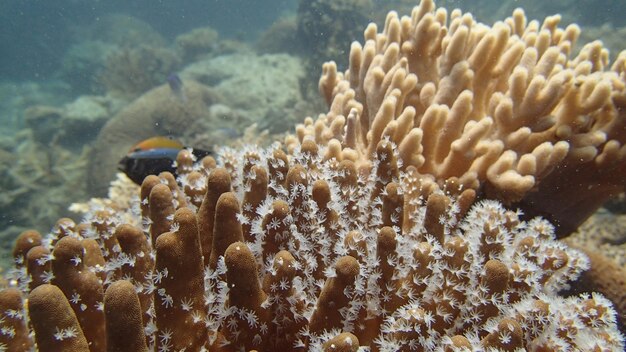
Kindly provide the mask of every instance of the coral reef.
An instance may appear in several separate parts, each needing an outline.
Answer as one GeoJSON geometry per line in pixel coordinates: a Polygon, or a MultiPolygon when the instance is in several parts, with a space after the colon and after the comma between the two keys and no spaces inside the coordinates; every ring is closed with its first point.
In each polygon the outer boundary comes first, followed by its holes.
{"type": "Polygon", "coordinates": [[[38,82],[26,82],[0,82],[0,109],[2,113],[3,128],[0,131],[0,136],[13,136],[17,131],[26,127],[23,113],[26,108],[36,105],[56,105],[72,99],[67,94],[69,90],[66,84],[58,81],[38,82]]]}
{"type": "Polygon", "coordinates": [[[303,57],[307,75],[301,80],[305,96],[310,99],[317,98],[314,88],[310,86],[310,82],[315,82],[318,76],[318,69],[320,64],[330,59],[339,60],[340,68],[348,64],[345,55],[346,45],[362,34],[361,30],[370,20],[369,15],[375,7],[371,0],[315,0],[313,1],[299,1],[297,16],[297,28],[295,33],[299,46],[295,48],[303,57]]]}
{"type": "Polygon", "coordinates": [[[298,80],[303,74],[301,62],[295,58],[284,54],[266,55],[259,56],[250,53],[225,55],[200,61],[190,65],[181,72],[184,90],[183,99],[177,98],[168,85],[163,85],[146,93],[131,103],[110,120],[100,132],[90,157],[88,172],[88,189],[96,195],[104,194],[108,183],[113,177],[116,164],[137,141],[157,135],[167,135],[181,137],[193,147],[211,149],[215,144],[231,142],[243,133],[245,128],[255,124],[258,130],[268,130],[273,133],[285,132],[288,126],[293,126],[297,121],[295,117],[312,110],[303,100],[299,88],[298,80]]]}
{"type": "Polygon", "coordinates": [[[218,127],[226,127],[240,130],[256,122],[260,130],[268,129],[272,133],[284,132],[301,119],[296,116],[301,116],[306,111],[311,111],[301,93],[299,81],[305,74],[302,61],[292,56],[285,54],[273,54],[259,55],[249,52],[221,56],[197,62],[186,67],[181,73],[181,77],[195,80],[211,87],[223,98],[222,102],[235,113],[227,118],[219,119],[218,127]]]}
{"type": "Polygon", "coordinates": [[[219,47],[219,35],[217,31],[210,27],[203,27],[201,28],[197,28],[187,33],[182,34],[176,37],[175,42],[177,51],[182,59],[184,63],[188,63],[197,61],[203,57],[215,52],[219,47]]]}
{"type": "MultiPolygon", "coordinates": [[[[122,70],[122,68],[113,67],[116,60],[118,64],[131,65],[132,61],[127,57],[122,56],[140,55],[140,52],[129,53],[125,48],[136,48],[143,46],[154,48],[166,48],[166,41],[158,32],[147,23],[137,18],[123,14],[108,14],[101,17],[98,21],[94,21],[88,25],[78,26],[71,28],[73,44],[67,50],[63,56],[59,75],[72,86],[75,93],[89,94],[102,93],[103,88],[115,88],[120,93],[121,89],[129,89],[124,80],[116,82],[111,82],[112,79],[104,80],[104,86],[101,75],[106,75],[115,69],[122,70]],[[106,67],[108,72],[104,72],[106,67]]],[[[164,81],[163,78],[155,84],[146,88],[142,92],[164,81]]],[[[145,74],[145,72],[137,71],[134,75],[145,74]]],[[[161,55],[160,51],[154,52],[161,55]]],[[[128,67],[127,72],[132,68],[128,67]]],[[[169,72],[165,72],[166,77],[169,72]]]]}
{"type": "Polygon", "coordinates": [[[620,52],[626,49],[626,44],[623,39],[626,34],[626,23],[624,23],[619,27],[606,23],[598,26],[584,26],[581,35],[580,42],[588,42],[596,39],[597,38],[601,38],[604,45],[610,52],[612,59],[615,59],[620,52]]]}
{"type": "Polygon", "coordinates": [[[97,82],[97,74],[102,71],[105,65],[106,58],[115,52],[118,47],[113,44],[100,41],[83,40],[70,46],[63,57],[59,74],[65,82],[68,82],[76,93],[95,93],[103,88],[97,82]]]}
{"type": "Polygon", "coordinates": [[[24,120],[25,124],[32,132],[34,139],[44,144],[50,143],[54,138],[55,134],[59,129],[59,122],[62,117],[62,110],[58,108],[50,106],[35,105],[27,108],[24,112],[24,120]]]}
{"type": "Polygon", "coordinates": [[[564,239],[567,244],[580,248],[591,248],[602,253],[606,257],[612,260],[622,267],[626,268],[626,215],[613,213],[602,208],[597,212],[578,228],[576,232],[564,239]]]}
{"type": "Polygon", "coordinates": [[[124,102],[111,96],[92,96],[84,95],[60,107],[44,105],[34,105],[24,110],[24,119],[27,127],[31,130],[34,140],[45,145],[60,145],[72,150],[78,150],[89,142],[95,139],[97,133],[113,114],[120,109],[124,102]]]}
{"type": "Polygon", "coordinates": [[[590,259],[591,269],[583,273],[566,293],[575,294],[595,291],[602,293],[616,305],[618,314],[618,321],[621,333],[626,334],[626,224],[626,215],[612,213],[602,208],[580,226],[577,231],[563,240],[568,246],[584,251],[590,259]]]}
{"type": "Polygon", "coordinates": [[[387,139],[398,145],[404,169],[411,167],[440,186],[452,182],[478,191],[481,197],[494,198],[520,207],[529,215],[543,215],[556,224],[559,237],[569,234],[607,199],[622,192],[624,188],[626,167],[626,52],[622,52],[610,68],[608,62],[608,53],[599,41],[587,44],[576,57],[570,59],[570,52],[581,30],[575,25],[559,28],[559,16],[547,17],[543,23],[527,20],[522,10],[516,10],[511,17],[490,27],[476,23],[471,16],[455,10],[450,15],[450,24],[446,25],[448,14],[444,9],[435,10],[433,2],[423,2],[410,17],[399,18],[393,11],[388,16],[381,34],[373,23],[365,31],[365,45],[355,42],[351,46],[349,70],[341,74],[333,62],[325,64],[319,87],[331,110],[316,120],[310,119],[298,128],[298,138],[287,142],[296,145],[309,135],[319,143],[335,143],[332,156],[366,165],[376,150],[379,141],[387,139]]]}
{"type": "Polygon", "coordinates": [[[129,97],[136,97],[165,81],[168,75],[176,70],[179,60],[175,52],[167,48],[145,45],[141,45],[136,47],[125,47],[117,49],[107,56],[102,70],[98,76],[98,81],[108,92],[122,96],[129,97]]]}
{"type": "MultiPolygon", "coordinates": [[[[3,344],[37,344],[40,349],[105,351],[126,344],[136,350],[185,351],[357,350],[398,351],[624,350],[624,338],[617,329],[615,306],[597,292],[564,298],[557,294],[591,265],[586,255],[556,240],[555,229],[548,221],[505,208],[501,202],[550,208],[531,195],[541,194],[560,202],[569,211],[578,210],[563,200],[563,192],[575,192],[587,202],[574,215],[579,222],[601,200],[624,186],[615,174],[625,171],[624,121],[626,53],[607,71],[607,55],[599,43],[590,44],[573,60],[567,59],[579,28],[558,29],[558,17],[547,18],[543,25],[527,21],[521,10],[491,28],[474,22],[471,16],[455,10],[449,15],[430,0],[422,0],[408,18],[390,12],[382,34],[371,24],[365,31],[366,44],[352,44],[348,71],[339,74],[335,63],[326,63],[319,87],[330,111],[297,127],[295,135],[269,147],[218,148],[214,156],[195,161],[188,150],[182,150],[177,157],[178,180],[168,173],[148,176],[134,195],[121,178],[111,190],[110,198],[75,206],[87,211],[80,224],[63,218],[47,236],[24,231],[15,242],[10,288],[0,292],[0,303],[13,307],[10,318],[2,321],[3,344]],[[22,311],[19,293],[28,298],[28,316],[22,311]],[[582,184],[586,189],[573,189],[559,178],[582,184]]],[[[169,91],[163,86],[148,93],[117,116],[144,117],[130,133],[130,117],[114,119],[101,139],[102,148],[113,146],[128,133],[140,139],[139,131],[154,132],[154,124],[165,131],[187,127],[182,103],[167,110],[179,113],[164,119],[146,103],[164,101],[169,91]]],[[[195,103],[206,108],[205,90],[197,83],[195,103]]],[[[96,155],[91,178],[106,167],[96,155]]],[[[591,257],[592,271],[605,269],[591,257]]],[[[602,284],[595,283],[608,294],[616,289],[602,284]]]]}
{"type": "Polygon", "coordinates": [[[613,302],[618,313],[617,321],[622,334],[626,334],[626,267],[622,264],[620,265],[614,261],[603,252],[599,252],[591,247],[581,247],[574,245],[573,247],[581,250],[586,254],[590,261],[590,270],[583,272],[579,279],[571,285],[571,289],[566,292],[569,294],[576,294],[594,292],[598,292],[606,296],[609,300],[613,302]]]}
{"type": "Polygon", "coordinates": [[[298,40],[297,33],[297,20],[296,16],[286,16],[278,19],[267,29],[261,34],[255,46],[257,51],[262,54],[273,53],[286,53],[297,54],[303,51],[301,47],[302,43],[298,40]]]}
{"type": "MultiPolygon", "coordinates": [[[[575,21],[582,24],[585,27],[589,25],[596,26],[607,24],[618,27],[626,25],[626,21],[621,14],[626,10],[624,2],[617,0],[606,0],[600,10],[597,6],[598,3],[592,0],[566,0],[551,2],[544,2],[540,0],[528,0],[523,4],[529,10],[529,15],[534,16],[547,13],[557,13],[562,14],[564,19],[569,22],[575,21]]],[[[477,4],[485,8],[490,6],[493,8],[499,6],[500,8],[490,14],[485,11],[485,15],[504,15],[511,12],[516,5],[513,3],[506,3],[495,0],[482,0],[482,2],[491,2],[491,4],[477,4]],[[494,4],[498,6],[492,6],[494,4]]],[[[491,17],[494,21],[498,18],[491,17]]]]}
{"type": "Polygon", "coordinates": [[[38,231],[48,231],[58,218],[73,215],[67,209],[67,204],[81,200],[89,196],[86,190],[85,174],[88,144],[94,140],[100,127],[120,108],[121,102],[111,97],[82,96],[60,107],[45,105],[34,105],[24,111],[24,122],[28,128],[3,139],[0,151],[0,210],[3,215],[0,220],[0,267],[5,268],[10,266],[9,254],[10,244],[20,232],[29,227],[35,226],[38,231]]]}
{"type": "Polygon", "coordinates": [[[55,231],[43,240],[37,233],[25,232],[17,240],[14,252],[17,267],[13,282],[30,296],[29,305],[40,304],[42,291],[51,296],[57,286],[67,299],[58,298],[54,307],[37,309],[43,316],[30,314],[34,328],[37,341],[81,342],[85,338],[95,352],[104,344],[132,341],[143,349],[144,330],[149,347],[161,350],[285,350],[329,350],[337,339],[350,338],[350,343],[385,351],[471,346],[476,349],[527,349],[564,350],[569,348],[615,350],[624,348],[611,304],[600,295],[561,298],[555,294],[588,267],[586,256],[555,241],[552,226],[539,218],[525,222],[493,200],[473,204],[475,193],[469,189],[456,198],[426,190],[414,173],[399,171],[397,153],[388,142],[382,143],[375,164],[366,174],[351,162],[323,158],[329,147],[308,140],[289,156],[276,147],[218,150],[217,166],[211,157],[193,166],[182,151],[179,160],[180,184],[170,183],[171,175],[146,177],[139,193],[127,203],[93,203],[81,224],[62,220],[55,231]],[[50,324],[47,310],[68,319],[50,324]],[[122,310],[109,308],[106,301],[129,308],[122,310]],[[126,329],[115,328],[114,320],[128,324],[126,329]]]}
{"type": "Polygon", "coordinates": [[[21,231],[34,226],[39,231],[48,231],[59,217],[72,215],[67,209],[67,205],[86,198],[84,171],[87,163],[87,155],[79,150],[69,150],[57,144],[43,144],[33,138],[31,133],[25,131],[16,135],[8,152],[0,153],[0,211],[2,215],[0,219],[0,268],[7,268],[11,266],[10,255],[11,243],[21,231]]]}

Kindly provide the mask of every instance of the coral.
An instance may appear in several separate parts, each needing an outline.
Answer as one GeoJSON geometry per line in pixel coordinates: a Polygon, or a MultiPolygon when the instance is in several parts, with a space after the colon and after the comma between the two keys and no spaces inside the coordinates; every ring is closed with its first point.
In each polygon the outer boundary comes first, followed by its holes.
{"type": "Polygon", "coordinates": [[[604,254],[591,249],[589,249],[594,247],[582,247],[574,246],[583,251],[588,257],[590,261],[590,270],[584,272],[581,276],[572,286],[571,292],[575,293],[596,291],[603,294],[615,304],[618,315],[618,323],[622,334],[626,333],[626,268],[622,265],[617,264],[609,258],[607,258],[604,254]]]}
{"type": "Polygon", "coordinates": [[[581,248],[591,248],[602,253],[606,257],[612,260],[622,267],[626,268],[626,215],[612,213],[602,208],[578,228],[576,232],[563,240],[569,245],[581,248]]]}
{"type": "Polygon", "coordinates": [[[160,135],[169,136],[180,136],[191,125],[198,120],[210,120],[209,107],[218,100],[216,94],[206,86],[190,80],[183,80],[184,101],[178,97],[167,84],[162,85],[151,90],[135,100],[110,119],[100,131],[89,157],[87,172],[87,186],[91,194],[99,195],[105,193],[108,182],[113,179],[118,161],[128,152],[129,148],[141,140],[160,135]]]}
{"type": "Polygon", "coordinates": [[[135,288],[129,281],[121,280],[110,285],[105,294],[104,304],[105,308],[107,340],[107,349],[110,351],[126,351],[148,352],[145,340],[145,335],[142,328],[142,315],[141,308],[135,288]],[[125,314],[117,314],[121,311],[127,312],[125,314]]]}
{"type": "MultiPolygon", "coordinates": [[[[52,251],[49,279],[61,288],[69,302],[62,316],[74,316],[82,334],[93,346],[108,336],[110,345],[128,333],[130,341],[141,342],[138,314],[143,317],[148,345],[164,350],[219,348],[270,350],[289,348],[296,350],[338,348],[337,341],[384,350],[433,349],[466,342],[475,348],[516,348],[558,350],[567,348],[617,350],[623,348],[611,304],[600,295],[561,298],[555,294],[587,267],[587,257],[554,240],[553,227],[543,219],[523,220],[494,201],[482,201],[471,206],[475,193],[469,189],[454,199],[439,191],[428,196],[414,172],[400,172],[396,149],[380,150],[369,173],[359,172],[353,162],[323,158],[330,146],[318,145],[309,140],[288,156],[276,146],[266,149],[221,149],[217,155],[217,165],[209,160],[180,170],[179,184],[167,182],[168,175],[148,177],[128,207],[116,210],[103,203],[90,209],[81,224],[66,223],[38,245],[36,233],[26,233],[16,245],[16,257],[42,247],[52,251]],[[114,303],[130,307],[122,311],[107,308],[106,297],[120,291],[127,292],[114,303]],[[131,325],[105,333],[109,319],[131,325]],[[142,229],[124,223],[124,217],[142,219],[142,229]],[[202,185],[204,197],[197,207],[195,186],[202,185]],[[89,308],[99,306],[103,301],[106,320],[89,308]],[[121,278],[133,284],[138,295],[125,288],[121,278]],[[98,241],[101,250],[89,250],[88,243],[98,241]]],[[[32,272],[19,260],[14,281],[25,293],[32,289],[32,272]]]]}
{"type": "Polygon", "coordinates": [[[113,51],[106,57],[103,68],[98,75],[98,81],[108,92],[125,97],[136,97],[165,81],[167,77],[170,73],[175,71],[176,67],[179,63],[179,59],[174,52],[167,48],[144,45],[133,47],[123,47],[113,51]]]}
{"type": "Polygon", "coordinates": [[[194,62],[203,57],[217,50],[219,43],[218,44],[219,35],[217,31],[210,27],[203,27],[201,28],[197,28],[187,33],[182,34],[176,37],[175,41],[178,53],[185,63],[194,62]]]}
{"type": "Polygon", "coordinates": [[[615,59],[618,53],[626,49],[626,44],[622,39],[626,34],[626,23],[622,23],[621,26],[616,26],[605,22],[597,26],[584,26],[581,35],[580,41],[585,42],[591,41],[597,38],[601,38],[602,41],[611,54],[611,58],[615,59]]]}
{"type": "Polygon", "coordinates": [[[73,101],[66,103],[59,107],[35,104],[26,109],[22,115],[27,128],[2,141],[3,148],[0,152],[0,208],[5,216],[0,223],[3,233],[11,234],[13,239],[23,228],[36,224],[37,230],[47,231],[59,217],[67,215],[67,204],[87,197],[85,175],[89,146],[87,144],[96,138],[96,132],[120,107],[121,101],[111,97],[81,96],[73,101]]]}
{"type": "MultiPolygon", "coordinates": [[[[86,256],[88,252],[84,241],[70,236],[65,236],[57,241],[52,252],[53,259],[51,265],[54,276],[51,282],[60,289],[70,302],[73,310],[77,313],[77,318],[82,331],[94,351],[103,350],[106,343],[105,335],[104,314],[102,307],[104,296],[103,288],[97,275],[88,269],[86,256]]],[[[99,252],[99,247],[95,247],[99,252]]]]}
{"type": "Polygon", "coordinates": [[[59,124],[63,114],[62,110],[54,107],[37,105],[28,107],[24,112],[24,120],[27,127],[32,130],[34,139],[44,144],[47,144],[51,142],[56,133],[59,128],[59,124]]]}
{"type": "MultiPolygon", "coordinates": [[[[93,111],[94,120],[84,119],[76,105],[70,104],[55,110],[61,114],[50,129],[33,121],[31,127],[35,130],[24,130],[10,139],[10,144],[4,150],[0,150],[0,210],[3,215],[0,221],[0,267],[10,267],[9,256],[5,253],[10,252],[9,243],[22,231],[33,226],[40,231],[48,231],[59,217],[72,216],[66,205],[86,198],[85,170],[87,163],[87,153],[83,151],[85,140],[96,138],[92,130],[86,130],[91,126],[103,124],[103,111],[93,111]],[[82,130],[80,134],[73,138],[67,138],[66,132],[82,130]]],[[[77,99],[83,107],[99,106],[100,99],[77,99]]],[[[50,108],[41,109],[37,108],[30,111],[38,110],[44,112],[50,108]]]]}
{"type": "Polygon", "coordinates": [[[296,116],[302,116],[302,111],[308,107],[302,96],[299,81],[306,73],[301,60],[290,55],[284,54],[274,54],[256,55],[252,53],[237,53],[229,55],[224,55],[194,63],[186,67],[181,73],[181,78],[195,80],[211,87],[223,97],[223,103],[227,105],[235,112],[217,120],[218,124],[212,123],[212,126],[201,126],[206,129],[220,127],[232,128],[239,131],[256,122],[260,130],[268,129],[272,133],[283,133],[301,119],[296,116]]]}
{"type": "Polygon", "coordinates": [[[268,28],[261,34],[255,46],[257,51],[262,54],[271,53],[299,53],[302,49],[297,37],[297,18],[294,16],[287,16],[278,19],[268,28]]]}
{"type": "MultiPolygon", "coordinates": [[[[594,293],[565,298],[556,294],[589,267],[588,257],[556,240],[554,227],[543,218],[522,219],[520,211],[507,210],[498,200],[476,199],[486,193],[512,201],[529,191],[529,184],[588,142],[568,121],[566,112],[541,121],[542,129],[517,131],[532,117],[516,115],[519,102],[539,115],[565,96],[547,94],[553,89],[573,89],[563,67],[560,80],[533,78],[527,93],[522,79],[528,71],[497,64],[520,93],[513,98],[495,89],[508,83],[487,67],[470,69],[485,53],[512,50],[520,56],[529,50],[524,63],[533,67],[532,51],[508,33],[513,30],[523,31],[523,13],[515,12],[515,21],[489,28],[474,23],[470,16],[454,12],[448,33],[443,8],[436,11],[431,0],[422,0],[410,19],[389,14],[384,36],[368,26],[366,46],[353,45],[349,74],[340,75],[332,64],[326,65],[320,86],[331,111],[297,128],[297,136],[287,137],[287,146],[218,148],[214,155],[195,162],[186,149],[177,158],[178,180],[168,173],[148,176],[134,195],[119,202],[113,199],[90,202],[82,222],[63,221],[40,241],[36,233],[26,232],[15,245],[16,263],[9,282],[29,297],[29,315],[35,341],[40,348],[105,350],[125,339],[139,350],[296,350],[452,351],[569,350],[623,351],[624,339],[617,330],[614,306],[603,295],[594,293]],[[536,141],[545,134],[550,136],[552,125],[561,127],[558,135],[572,133],[568,141],[536,141]],[[531,150],[518,161],[505,147],[531,150]],[[492,171],[479,169],[490,161],[496,166],[492,171]],[[544,145],[534,155],[528,144],[544,145]],[[497,109],[493,119],[483,116],[490,109],[497,109]],[[415,56],[399,58],[401,48],[415,56]],[[460,60],[466,55],[464,43],[474,59],[460,60]],[[494,106],[480,104],[490,95],[494,106]],[[413,63],[420,74],[407,73],[413,63]],[[463,91],[476,77],[478,83],[463,91]]],[[[583,64],[576,70],[587,108],[604,109],[603,123],[612,123],[613,101],[603,95],[607,89],[619,103],[619,80],[610,73],[597,71],[598,80],[587,83],[583,64]],[[615,91],[602,79],[614,77],[615,91]]],[[[543,56],[555,57],[570,43],[564,38],[561,49],[546,48],[551,33],[567,39],[575,29],[558,32],[550,19],[545,32],[535,37],[544,54],[532,74],[557,70],[555,64],[543,56]]],[[[605,150],[601,155],[604,165],[619,155],[605,150]]],[[[617,138],[607,126],[605,139],[617,138]]],[[[506,63],[520,58],[508,52],[506,63]]],[[[621,147],[617,139],[610,148],[621,147]]]]}
{"type": "Polygon", "coordinates": [[[3,127],[0,131],[0,135],[3,137],[11,136],[21,129],[25,127],[24,111],[29,107],[36,105],[45,105],[58,104],[70,100],[68,92],[67,85],[59,81],[49,82],[33,82],[25,81],[13,82],[5,81],[0,84],[0,109],[3,115],[3,127]]]}
{"type": "Polygon", "coordinates": [[[68,149],[79,150],[86,144],[96,137],[94,131],[100,130],[110,117],[126,103],[111,96],[88,96],[84,95],[60,107],[41,105],[35,105],[28,108],[24,111],[24,118],[26,125],[31,131],[34,139],[39,143],[45,145],[58,145],[68,149]]]}
{"type": "MultiPolygon", "coordinates": [[[[0,210],[3,215],[0,220],[0,267],[10,267],[10,244],[22,230],[35,226],[38,231],[48,231],[54,224],[58,218],[71,215],[67,208],[67,204],[86,198],[84,171],[87,163],[86,154],[78,150],[69,150],[53,142],[45,145],[34,139],[31,131],[23,131],[15,136],[8,161],[2,164],[7,166],[0,169],[0,210]]],[[[60,131],[55,131],[55,135],[59,135],[60,131]]]]}
{"type": "Polygon", "coordinates": [[[59,76],[72,87],[73,91],[79,94],[90,93],[96,93],[98,89],[96,77],[98,72],[102,70],[105,63],[106,57],[113,53],[118,47],[113,44],[103,42],[99,40],[83,40],[69,47],[63,57],[59,72],[59,76]]]}
{"type": "Polygon", "coordinates": [[[106,122],[120,109],[123,104],[122,102],[111,97],[87,96],[81,96],[72,102],[67,104],[63,108],[64,112],[60,123],[59,130],[54,137],[56,142],[65,147],[72,149],[78,149],[91,142],[95,139],[96,135],[93,131],[99,131],[106,122]]]}
{"type": "MultiPolygon", "coordinates": [[[[359,36],[361,32],[361,28],[369,22],[369,14],[375,9],[372,0],[315,0],[313,1],[300,1],[297,13],[297,25],[295,36],[299,44],[295,49],[303,55],[306,75],[301,81],[303,86],[303,92],[309,99],[317,98],[314,93],[314,88],[309,86],[318,78],[318,66],[325,61],[333,59],[340,59],[344,61],[345,45],[359,36]]],[[[339,63],[347,65],[347,60],[339,63]]]]}
{"type": "Polygon", "coordinates": [[[575,293],[597,291],[607,296],[617,306],[618,320],[622,333],[626,335],[626,299],[623,294],[626,290],[626,236],[626,215],[612,213],[604,209],[601,209],[580,226],[577,231],[562,241],[570,246],[584,251],[590,259],[591,269],[583,274],[577,282],[572,285],[570,292],[575,293]]]}
{"type": "MultiPolygon", "coordinates": [[[[187,208],[180,208],[174,215],[173,221],[178,225],[178,230],[174,232],[166,232],[156,238],[155,248],[156,254],[155,273],[164,273],[162,280],[155,282],[157,295],[154,304],[156,326],[161,335],[167,331],[171,332],[171,340],[159,340],[156,345],[160,349],[171,348],[175,350],[187,349],[197,350],[205,344],[207,337],[207,328],[197,321],[204,321],[207,313],[201,308],[204,302],[205,291],[203,278],[204,270],[202,252],[198,235],[198,226],[194,212],[187,208]]],[[[154,196],[155,186],[150,196],[151,201],[154,196]]],[[[166,186],[166,192],[170,192],[166,186]]]]}
{"type": "MultiPolygon", "coordinates": [[[[610,0],[605,2],[602,11],[598,11],[596,2],[592,0],[566,0],[555,2],[546,2],[534,0],[528,0],[524,4],[529,11],[530,15],[536,16],[541,14],[550,13],[560,13],[567,22],[577,21],[586,27],[587,25],[596,26],[606,24],[614,26],[622,26],[626,24],[626,20],[620,14],[626,10],[624,3],[618,0],[610,0]]],[[[490,14],[485,10],[483,11],[485,15],[495,15],[509,13],[515,7],[514,3],[499,2],[492,0],[485,0],[482,4],[478,4],[478,6],[486,7],[491,6],[492,9],[490,14]],[[493,10],[494,6],[497,10],[493,10]],[[501,8],[497,9],[498,5],[501,8]]]]}
{"type": "Polygon", "coordinates": [[[24,316],[24,309],[20,291],[14,288],[8,288],[0,291],[0,310],[3,314],[2,319],[2,331],[0,334],[0,349],[8,351],[28,351],[32,346],[32,342],[28,335],[28,329],[25,323],[24,316]]]}
{"type": "Polygon", "coordinates": [[[0,267],[10,267],[6,253],[11,250],[8,244],[24,229],[34,226],[40,231],[48,231],[58,218],[72,215],[67,209],[67,204],[87,198],[85,178],[88,144],[96,138],[97,132],[120,107],[121,101],[112,97],[82,96],[59,107],[35,103],[23,112],[23,119],[27,128],[1,140],[0,159],[0,210],[3,215],[0,220],[0,267]]]}
{"type": "Polygon", "coordinates": [[[380,141],[388,140],[398,145],[403,169],[415,168],[418,173],[440,185],[452,182],[478,191],[481,197],[500,199],[508,205],[520,206],[528,215],[544,215],[556,224],[559,237],[571,232],[606,200],[624,189],[626,166],[626,115],[626,52],[621,53],[610,69],[608,65],[608,53],[599,41],[587,44],[575,58],[569,54],[581,30],[575,25],[559,28],[559,16],[548,17],[541,25],[536,21],[527,21],[522,10],[516,10],[511,17],[490,27],[475,22],[471,15],[455,10],[450,15],[443,9],[436,9],[433,1],[422,1],[409,17],[399,18],[395,11],[389,14],[382,32],[372,23],[365,30],[365,44],[354,42],[351,47],[349,69],[341,74],[333,62],[325,64],[319,88],[331,109],[316,120],[308,119],[298,130],[297,138],[286,142],[297,146],[309,135],[319,143],[335,145],[332,156],[365,165],[369,163],[380,141]]]}
{"type": "Polygon", "coordinates": [[[30,321],[32,321],[35,338],[39,351],[46,352],[61,351],[89,351],[88,343],[82,332],[76,316],[69,304],[62,291],[55,285],[44,284],[34,289],[30,292],[28,302],[30,321]]]}
{"type": "MultiPolygon", "coordinates": [[[[123,173],[117,173],[115,180],[112,181],[109,187],[107,198],[91,198],[88,202],[74,203],[70,205],[69,210],[76,213],[83,214],[90,212],[93,209],[98,209],[107,208],[117,210],[130,208],[133,200],[133,195],[137,193],[140,188],[134,183],[123,173]]],[[[140,224],[140,221],[134,223],[134,218],[126,216],[121,220],[127,223],[136,226],[140,224]]]]}

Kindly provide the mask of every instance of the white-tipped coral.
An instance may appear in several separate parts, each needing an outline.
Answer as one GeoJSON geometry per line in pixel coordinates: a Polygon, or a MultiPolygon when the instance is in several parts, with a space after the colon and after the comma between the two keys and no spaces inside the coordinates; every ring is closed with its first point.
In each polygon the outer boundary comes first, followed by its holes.
{"type": "MultiPolygon", "coordinates": [[[[143,322],[148,344],[164,350],[186,347],[213,350],[231,349],[352,350],[360,346],[382,351],[403,350],[433,351],[466,345],[477,351],[527,349],[559,350],[576,349],[622,350],[623,340],[616,327],[613,306],[600,295],[563,298],[556,294],[588,267],[587,257],[555,240],[553,226],[538,217],[527,222],[495,200],[483,200],[470,205],[476,195],[470,189],[457,198],[437,190],[424,197],[422,184],[398,167],[397,147],[391,143],[380,149],[369,173],[358,172],[355,165],[322,158],[330,147],[310,142],[289,154],[283,166],[286,176],[275,168],[278,145],[268,149],[218,150],[216,167],[206,170],[198,162],[197,171],[207,175],[207,197],[196,211],[182,205],[198,193],[185,185],[190,179],[181,176],[179,189],[188,190],[174,215],[161,210],[174,203],[170,188],[159,182],[153,183],[145,213],[152,219],[145,236],[136,236],[141,230],[121,224],[121,217],[102,217],[114,210],[99,209],[87,223],[66,229],[69,239],[43,241],[55,253],[69,241],[75,246],[87,246],[83,236],[93,233],[107,255],[102,285],[106,288],[123,278],[132,282],[139,296],[120,296],[144,310],[143,322]],[[163,217],[174,224],[155,234],[163,217]],[[207,234],[208,218],[213,218],[210,241],[201,241],[207,234]],[[266,174],[269,182],[253,183],[259,174],[266,174]],[[258,192],[264,196],[257,200],[250,192],[258,192]],[[169,195],[156,197],[156,191],[169,195]],[[253,198],[256,206],[246,203],[253,198]]],[[[77,305],[70,305],[79,322],[85,322],[85,311],[77,305]]],[[[55,282],[66,282],[64,272],[55,270],[55,282]]],[[[105,302],[115,300],[116,290],[108,290],[105,302]]],[[[122,319],[106,307],[107,319],[122,319]]],[[[83,331],[103,331],[94,326],[83,331]]],[[[88,301],[87,290],[79,299],[88,301]]],[[[84,334],[90,343],[96,336],[84,334]]],[[[136,342],[144,337],[130,336],[136,342]]]]}

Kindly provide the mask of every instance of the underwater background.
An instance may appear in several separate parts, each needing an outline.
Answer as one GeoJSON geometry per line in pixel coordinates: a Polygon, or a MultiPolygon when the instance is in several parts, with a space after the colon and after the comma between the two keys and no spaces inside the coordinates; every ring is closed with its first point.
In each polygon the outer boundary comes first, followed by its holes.
{"type": "Polygon", "coordinates": [[[626,319],[626,1],[558,0],[496,0],[448,1],[418,0],[192,0],[186,1],[0,0],[0,313],[0,350],[59,350],[55,343],[85,343],[95,352],[117,341],[130,350],[126,336],[109,334],[127,313],[139,317],[125,333],[139,337],[138,346],[159,350],[233,346],[244,350],[330,350],[340,344],[386,351],[464,344],[480,351],[521,345],[531,350],[624,350],[626,319]],[[77,316],[77,324],[63,328],[50,302],[77,316]],[[132,296],[135,312],[120,306],[122,294],[132,296]]]}
{"type": "MultiPolygon", "coordinates": [[[[341,71],[346,68],[350,43],[363,37],[362,29],[372,20],[382,26],[386,12],[393,8],[402,15],[410,12],[416,1],[332,0],[299,1],[295,0],[163,1],[81,1],[77,0],[33,1],[1,0],[0,5],[0,193],[0,267],[9,265],[13,238],[28,228],[47,233],[60,217],[80,218],[79,214],[69,211],[69,204],[105,194],[109,183],[114,177],[119,154],[149,135],[171,135],[187,145],[209,149],[216,145],[236,145],[242,141],[266,143],[293,129],[306,116],[313,116],[326,110],[317,89],[322,62],[335,59],[341,71]],[[155,115],[176,116],[167,100],[172,98],[167,83],[171,74],[203,83],[197,90],[202,97],[200,104],[189,102],[192,118],[183,124],[145,126],[155,115]],[[101,136],[101,128],[111,119],[123,121],[125,132],[101,136]],[[159,85],[164,89],[149,99],[137,99],[159,85]],[[124,109],[139,101],[137,108],[124,109]]],[[[562,15],[562,24],[576,23],[582,27],[581,44],[599,38],[613,55],[626,47],[626,1],[509,1],[482,0],[478,1],[439,1],[437,5],[469,11],[481,22],[489,24],[510,15],[514,8],[523,7],[529,19],[540,19],[557,13],[562,15]]],[[[614,213],[624,209],[618,200],[611,206],[614,213]]],[[[616,224],[615,231],[623,236],[624,228],[616,224]]]]}

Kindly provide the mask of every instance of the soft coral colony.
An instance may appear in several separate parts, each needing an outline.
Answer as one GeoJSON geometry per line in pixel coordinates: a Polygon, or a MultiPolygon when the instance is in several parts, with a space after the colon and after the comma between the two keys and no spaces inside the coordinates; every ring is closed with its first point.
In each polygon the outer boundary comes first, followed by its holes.
{"type": "Polygon", "coordinates": [[[109,200],[92,202],[84,220],[78,224],[63,218],[45,239],[33,230],[21,234],[16,243],[13,286],[0,294],[2,312],[0,346],[8,350],[26,350],[36,344],[40,351],[165,351],[306,350],[351,351],[366,348],[383,351],[537,350],[623,351],[624,341],[617,329],[613,304],[599,294],[565,298],[556,294],[590,265],[584,255],[555,240],[554,226],[540,218],[522,220],[520,211],[507,210],[501,203],[554,214],[553,220],[574,227],[605,199],[624,187],[625,156],[626,52],[608,69],[608,55],[599,42],[588,43],[573,60],[569,54],[579,33],[578,27],[558,28],[559,17],[548,17],[543,24],[527,22],[521,10],[491,28],[475,22],[470,15],[435,7],[432,0],[423,0],[408,18],[389,13],[382,33],[372,24],[365,31],[365,44],[352,44],[349,69],[341,75],[332,63],[326,64],[319,88],[329,104],[329,112],[298,126],[295,135],[269,148],[220,149],[215,157],[195,162],[188,151],[182,151],[177,161],[179,180],[168,174],[148,177],[130,200],[116,187],[109,200]]]}

